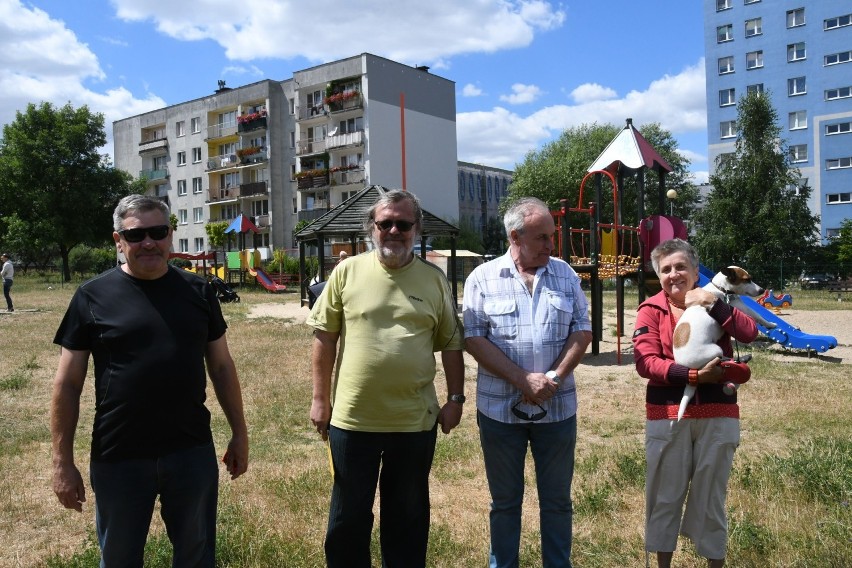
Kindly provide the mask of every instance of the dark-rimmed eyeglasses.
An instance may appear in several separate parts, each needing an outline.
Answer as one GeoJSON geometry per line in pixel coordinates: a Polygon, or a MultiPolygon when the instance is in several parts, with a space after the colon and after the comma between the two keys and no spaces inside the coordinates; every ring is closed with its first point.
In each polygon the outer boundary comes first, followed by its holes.
{"type": "Polygon", "coordinates": [[[145,238],[146,234],[153,240],[158,241],[162,240],[168,236],[170,227],[169,225],[160,225],[151,227],[126,229],[117,232],[128,242],[135,243],[142,242],[145,238]]]}
{"type": "Polygon", "coordinates": [[[547,411],[539,404],[535,404],[540,411],[530,414],[518,407],[524,402],[523,396],[512,406],[511,411],[517,418],[527,421],[537,421],[542,419],[547,415],[547,411]]]}
{"type": "Polygon", "coordinates": [[[408,232],[414,227],[415,223],[410,221],[402,220],[387,220],[379,222],[375,222],[375,226],[384,232],[388,231],[395,226],[399,232],[408,232]]]}

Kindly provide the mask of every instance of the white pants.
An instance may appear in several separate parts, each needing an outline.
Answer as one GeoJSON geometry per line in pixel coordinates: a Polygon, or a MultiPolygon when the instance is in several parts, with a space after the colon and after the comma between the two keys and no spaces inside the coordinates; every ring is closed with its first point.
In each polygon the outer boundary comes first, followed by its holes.
{"type": "Polygon", "coordinates": [[[645,549],[650,552],[673,552],[676,548],[678,532],[692,540],[699,555],[709,559],[721,559],[726,557],[727,527],[725,503],[729,476],[731,471],[734,453],[740,438],[739,420],[734,418],[704,418],[700,419],[666,420],[650,420],[646,422],[646,522],[645,549]]]}

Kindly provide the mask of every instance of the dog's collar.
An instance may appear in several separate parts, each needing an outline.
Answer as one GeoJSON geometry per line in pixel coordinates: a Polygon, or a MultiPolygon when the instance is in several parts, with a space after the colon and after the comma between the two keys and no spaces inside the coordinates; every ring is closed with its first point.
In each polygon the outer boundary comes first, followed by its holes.
{"type": "Polygon", "coordinates": [[[720,287],[711,281],[710,283],[718,290],[724,294],[726,302],[730,304],[729,298],[735,295],[736,295],[736,293],[732,291],[730,291],[720,287]]]}

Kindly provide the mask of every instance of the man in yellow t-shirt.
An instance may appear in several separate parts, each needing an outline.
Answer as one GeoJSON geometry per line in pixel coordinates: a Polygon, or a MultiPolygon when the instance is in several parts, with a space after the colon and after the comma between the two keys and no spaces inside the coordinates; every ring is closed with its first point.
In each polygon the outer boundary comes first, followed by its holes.
{"type": "Polygon", "coordinates": [[[383,567],[425,568],[429,521],[429,476],[436,443],[437,423],[446,435],[460,422],[464,400],[463,335],[448,281],[440,269],[414,255],[413,248],[422,227],[422,208],[411,192],[395,190],[383,194],[369,212],[367,227],[376,249],[337,265],[306,322],[315,328],[312,352],[313,398],[309,417],[324,440],[329,439],[334,472],[334,479],[325,547],[327,567],[369,568],[374,499],[377,483],[381,489],[380,539],[383,567]],[[448,401],[441,406],[434,387],[436,351],[440,351],[447,382],[448,401]],[[333,390],[331,376],[337,362],[333,390]]]}

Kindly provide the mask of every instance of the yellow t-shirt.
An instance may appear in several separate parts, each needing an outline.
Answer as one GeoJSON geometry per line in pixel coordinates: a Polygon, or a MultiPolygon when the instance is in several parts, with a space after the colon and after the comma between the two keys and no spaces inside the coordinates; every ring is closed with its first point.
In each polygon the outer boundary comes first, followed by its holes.
{"type": "Polygon", "coordinates": [[[375,251],[347,259],[333,270],[323,292],[316,302],[307,321],[308,325],[320,330],[341,333],[333,394],[332,425],[347,430],[374,432],[413,432],[429,430],[434,426],[440,409],[434,385],[436,367],[434,351],[463,350],[463,334],[447,279],[439,268],[417,257],[401,269],[389,269],[380,264],[375,251]]]}

